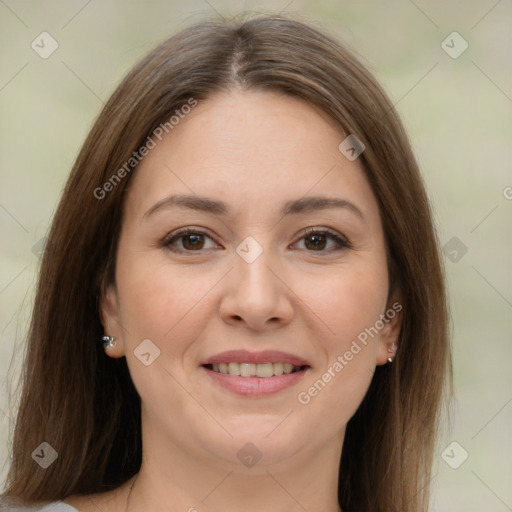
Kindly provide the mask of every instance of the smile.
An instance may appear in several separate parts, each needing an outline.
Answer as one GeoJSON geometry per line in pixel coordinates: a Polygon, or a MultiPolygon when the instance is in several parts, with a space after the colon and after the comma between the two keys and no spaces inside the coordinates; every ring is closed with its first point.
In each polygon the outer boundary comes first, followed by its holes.
{"type": "Polygon", "coordinates": [[[217,386],[237,395],[249,397],[262,397],[276,394],[286,389],[297,385],[306,375],[312,371],[312,367],[309,361],[295,354],[273,350],[264,350],[256,352],[245,350],[232,350],[218,353],[199,362],[199,366],[209,379],[217,386]]]}

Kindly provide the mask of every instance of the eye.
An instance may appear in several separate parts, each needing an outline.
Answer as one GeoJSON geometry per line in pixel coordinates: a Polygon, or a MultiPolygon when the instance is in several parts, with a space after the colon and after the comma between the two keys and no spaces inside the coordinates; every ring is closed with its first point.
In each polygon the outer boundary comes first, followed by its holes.
{"type": "Polygon", "coordinates": [[[189,252],[200,251],[204,249],[213,248],[205,246],[205,239],[213,240],[207,233],[201,230],[192,228],[186,228],[168,236],[163,240],[162,245],[174,252],[189,252]]]}
{"type": "Polygon", "coordinates": [[[305,232],[300,240],[300,242],[304,241],[305,248],[310,252],[331,252],[333,251],[351,247],[350,243],[344,238],[336,233],[326,229],[312,228],[308,228],[305,232]],[[327,248],[330,240],[331,244],[331,248],[327,248]]]}

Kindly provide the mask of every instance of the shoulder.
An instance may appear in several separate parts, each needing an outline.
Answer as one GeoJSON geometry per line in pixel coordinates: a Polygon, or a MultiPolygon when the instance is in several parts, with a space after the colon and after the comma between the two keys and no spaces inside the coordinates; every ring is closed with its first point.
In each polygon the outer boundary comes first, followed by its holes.
{"type": "Polygon", "coordinates": [[[10,498],[0,498],[0,511],[11,512],[79,512],[75,508],[60,501],[54,501],[56,502],[28,505],[24,504],[18,500],[10,498]]]}
{"type": "Polygon", "coordinates": [[[128,489],[135,477],[130,479],[119,487],[108,491],[84,495],[71,495],[61,500],[57,501],[40,503],[29,505],[23,503],[20,499],[6,496],[0,496],[0,512],[78,512],[119,511],[124,510],[126,501],[126,496],[128,489]]]}

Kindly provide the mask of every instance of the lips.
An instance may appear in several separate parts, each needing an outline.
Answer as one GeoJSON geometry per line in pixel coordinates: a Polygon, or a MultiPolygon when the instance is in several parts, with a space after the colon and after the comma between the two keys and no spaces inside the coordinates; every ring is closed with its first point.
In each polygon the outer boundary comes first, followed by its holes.
{"type": "Polygon", "coordinates": [[[257,352],[251,352],[244,350],[234,350],[220,353],[205,360],[200,363],[201,366],[225,363],[251,363],[255,364],[272,363],[288,363],[295,367],[310,366],[308,361],[295,355],[279,351],[269,350],[257,352]]]}
{"type": "Polygon", "coordinates": [[[225,388],[237,394],[257,396],[268,395],[280,391],[297,383],[311,367],[308,361],[295,355],[279,351],[271,351],[251,352],[243,350],[237,350],[220,353],[203,361],[199,364],[215,382],[225,388]]]}

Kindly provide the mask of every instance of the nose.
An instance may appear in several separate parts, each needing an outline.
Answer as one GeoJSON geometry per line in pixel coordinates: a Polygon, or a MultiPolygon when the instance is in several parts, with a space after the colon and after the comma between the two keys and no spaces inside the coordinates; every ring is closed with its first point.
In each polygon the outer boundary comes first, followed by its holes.
{"type": "Polygon", "coordinates": [[[233,325],[243,325],[252,330],[265,330],[279,328],[291,322],[294,312],[293,303],[293,293],[287,283],[277,261],[272,260],[270,252],[264,249],[257,259],[251,262],[245,260],[237,254],[234,255],[234,268],[227,275],[224,284],[225,288],[220,306],[220,313],[223,320],[227,323],[233,325]]]}

